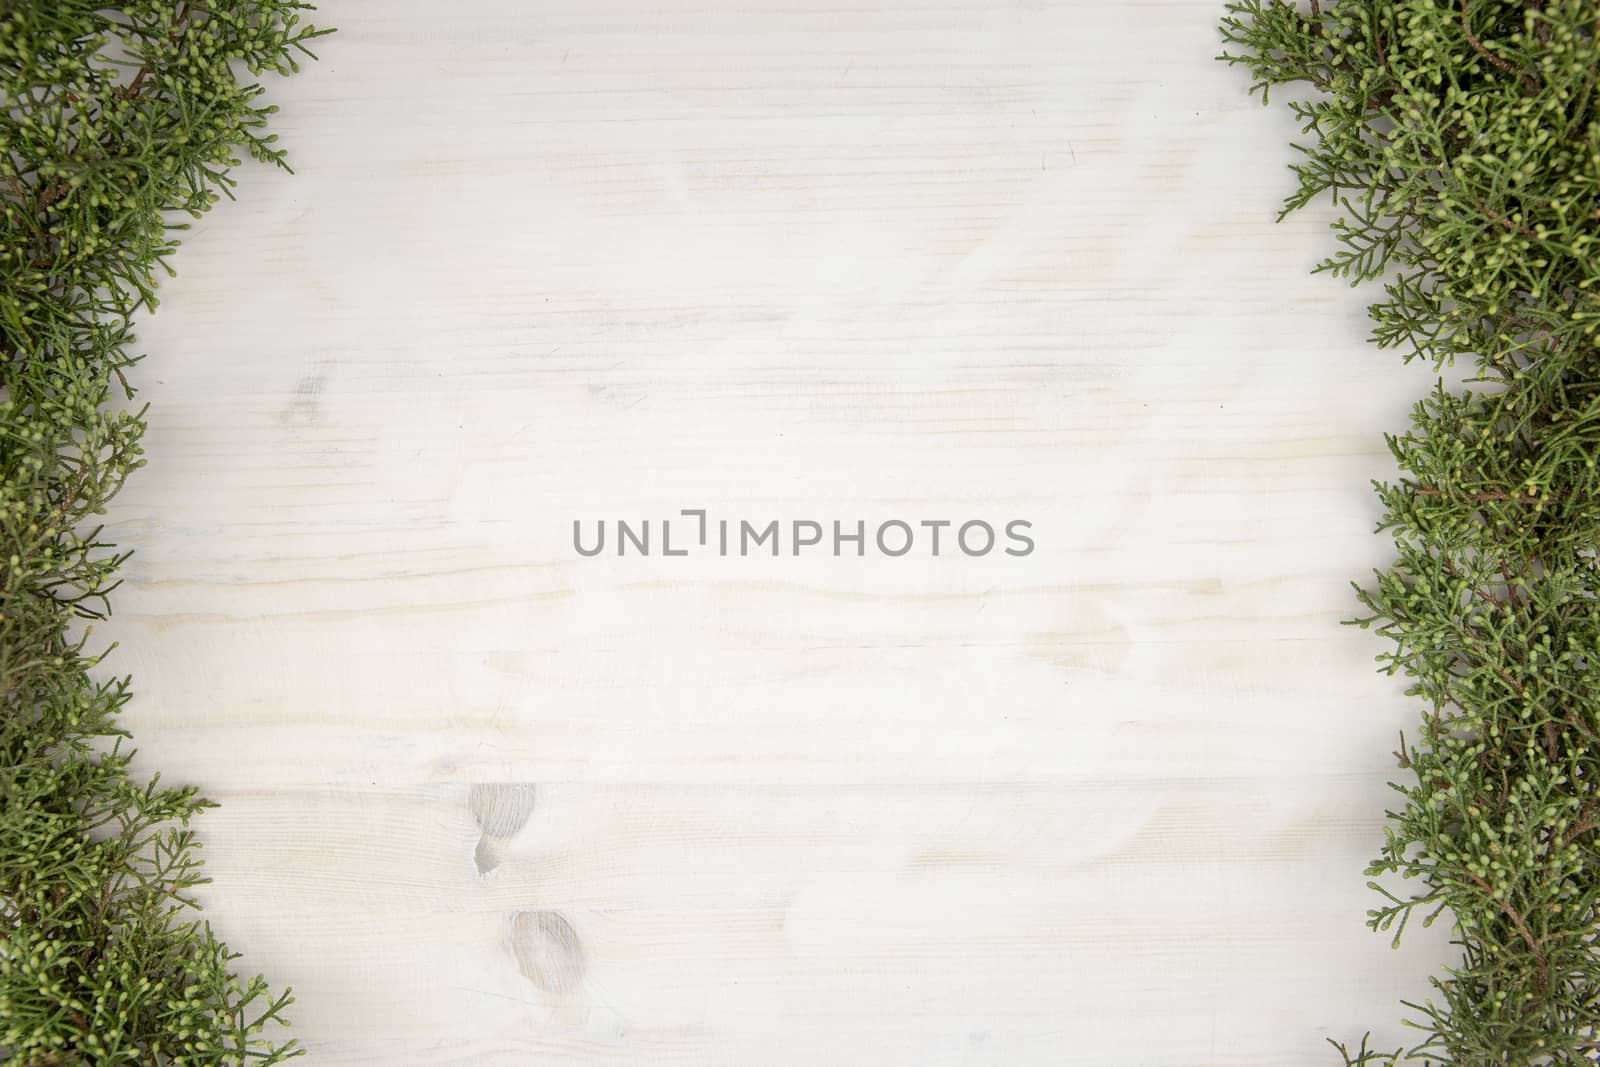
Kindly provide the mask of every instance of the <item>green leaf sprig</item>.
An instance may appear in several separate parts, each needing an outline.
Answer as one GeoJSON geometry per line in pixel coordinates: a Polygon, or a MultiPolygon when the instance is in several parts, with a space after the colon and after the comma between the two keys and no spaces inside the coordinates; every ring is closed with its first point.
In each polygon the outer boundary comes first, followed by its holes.
{"type": "Polygon", "coordinates": [[[77,0],[0,0],[0,621],[0,1062],[24,1066],[274,1064],[298,1052],[294,1043],[269,1039],[290,997],[232,973],[234,955],[190,909],[190,889],[204,881],[189,818],[208,805],[193,789],[136,783],[118,714],[129,697],[128,679],[95,680],[105,655],[86,644],[127,555],[108,544],[97,518],[141,459],[144,411],[112,406],[118,396],[131,400],[131,318],[155,303],[156,268],[166,268],[178,232],[226,193],[241,149],[257,160],[282,165],[255,74],[291,72],[319,30],[300,20],[308,5],[290,0],[100,3],[77,0]]]}
{"type": "Polygon", "coordinates": [[[1596,938],[1600,904],[1600,496],[1600,345],[1600,5],[1593,0],[1312,0],[1309,11],[1274,0],[1229,3],[1221,58],[1247,67],[1264,102],[1271,88],[1297,84],[1304,95],[1289,102],[1305,133],[1285,214],[1328,195],[1338,207],[1337,250],[1319,268],[1354,284],[1380,280],[1385,296],[1371,306],[1374,342],[1442,368],[1462,358],[1476,371],[1459,392],[1441,384],[1414,408],[1409,429],[1388,439],[1401,476],[1376,486],[1398,557],[1358,596],[1370,614],[1360,620],[1394,642],[1382,659],[1424,705],[1419,726],[1399,741],[1401,810],[1389,812],[1385,843],[1368,872],[1381,899],[1368,924],[1399,937],[1409,918],[1449,916],[1462,959],[1433,980],[1434,995],[1407,1006],[1421,1040],[1394,1052],[1339,1048],[1348,1063],[1397,1063],[1408,1058],[1461,1066],[1594,1065],[1600,1052],[1600,961],[1596,938]]]}

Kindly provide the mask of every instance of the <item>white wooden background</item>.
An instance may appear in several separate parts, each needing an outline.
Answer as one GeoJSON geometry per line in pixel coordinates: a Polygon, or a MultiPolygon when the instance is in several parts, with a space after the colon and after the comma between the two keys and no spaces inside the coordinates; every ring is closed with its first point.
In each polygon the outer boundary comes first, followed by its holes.
{"type": "Polygon", "coordinates": [[[1357,611],[1348,584],[1388,558],[1367,481],[1391,470],[1383,443],[1429,378],[1365,344],[1364,294],[1307,273],[1329,246],[1325,213],[1272,223],[1289,177],[1291,117],[1245,96],[1245,74],[1213,62],[1220,0],[1063,2],[326,0],[323,62],[270,89],[298,175],[243,167],[239,195],[194,228],[143,339],[150,459],[110,516],[135,555],[108,626],[138,693],[128,715],[145,768],[200,785],[224,806],[204,817],[210,917],[250,967],[296,989],[296,1031],[319,1065],[1330,1064],[1324,1037],[1403,1040],[1399,1004],[1448,953],[1439,930],[1397,952],[1364,928],[1364,864],[1379,844],[1396,731],[1414,718],[1398,682],[1373,673],[1378,638],[1338,622],[1357,611]],[[1028,559],[575,559],[570,521],[698,507],[728,516],[1031,518],[1039,549],[1028,559]]]}

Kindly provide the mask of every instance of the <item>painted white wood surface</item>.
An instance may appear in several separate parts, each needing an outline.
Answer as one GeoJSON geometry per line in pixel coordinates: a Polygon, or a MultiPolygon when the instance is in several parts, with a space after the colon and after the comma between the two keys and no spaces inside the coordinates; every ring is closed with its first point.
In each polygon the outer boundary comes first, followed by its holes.
{"type": "Polygon", "coordinates": [[[294,1018],[312,1064],[1328,1064],[1324,1036],[1401,1041],[1400,1008],[1447,949],[1436,933],[1396,953],[1364,928],[1363,864],[1378,845],[1395,732],[1413,718],[1396,682],[1373,673],[1377,638],[1337,623],[1356,609],[1347,584],[1387,558],[1367,480],[1390,471],[1384,443],[1428,378],[1365,344],[1364,295],[1307,272],[1329,246],[1323,214],[1274,225],[1294,123],[1246,96],[1244,75],[1215,63],[1217,2],[698,3],[327,0],[323,62],[271,90],[298,175],[243,168],[239,197],[197,225],[143,334],[150,462],[116,504],[114,530],[137,551],[108,626],[139,694],[128,715],[146,767],[201,786],[224,806],[204,817],[211,919],[252,967],[297,991],[294,1018]],[[658,515],[697,505],[727,516],[1029,518],[1039,546],[1027,559],[576,559],[569,543],[573,518],[658,515]]]}

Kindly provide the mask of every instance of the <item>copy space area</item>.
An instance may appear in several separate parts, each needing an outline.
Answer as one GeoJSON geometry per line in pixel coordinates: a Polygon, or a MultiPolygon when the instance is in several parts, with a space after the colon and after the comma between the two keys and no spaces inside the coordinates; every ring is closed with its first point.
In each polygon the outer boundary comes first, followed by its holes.
{"type": "Polygon", "coordinates": [[[326,0],[317,20],[340,27],[302,77],[268,84],[296,176],[243,166],[238,193],[192,229],[141,335],[149,459],[108,516],[117,541],[136,549],[105,634],[137,691],[126,717],[144,766],[222,802],[198,823],[208,861],[207,914],[249,967],[296,991],[291,1015],[313,1065],[1283,1065],[1328,1063],[1324,1037],[1401,1042],[1399,998],[1420,998],[1445,946],[1435,930],[1395,953],[1362,926],[1398,730],[1415,718],[1397,683],[1373,672],[1379,639],[1340,622],[1358,611],[1348,583],[1388,560],[1368,480],[1391,472],[1384,443],[1430,378],[1365,343],[1364,294],[1308,272],[1331,246],[1324,213],[1272,223],[1290,181],[1292,119],[1245,96],[1246,76],[1213,61],[1220,2],[703,3],[326,0]],[[686,508],[729,519],[1031,521],[1033,554],[578,556],[572,520],[659,519],[686,508]]]}

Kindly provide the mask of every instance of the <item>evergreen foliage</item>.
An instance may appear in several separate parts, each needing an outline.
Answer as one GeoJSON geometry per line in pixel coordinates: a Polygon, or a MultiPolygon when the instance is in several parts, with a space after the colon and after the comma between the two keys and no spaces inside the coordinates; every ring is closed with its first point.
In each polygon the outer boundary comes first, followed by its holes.
{"type": "Polygon", "coordinates": [[[190,911],[189,889],[204,881],[188,819],[208,804],[191,789],[135,782],[117,715],[129,696],[127,678],[98,679],[106,651],[90,651],[88,621],[104,616],[125,555],[106,542],[96,519],[127,476],[141,465],[142,412],[112,402],[133,397],[130,319],[155,303],[156,268],[166,268],[183,216],[198,216],[227,192],[238,152],[281,166],[258,87],[243,74],[289,73],[317,30],[300,20],[307,5],[287,0],[146,0],[110,6],[78,0],[0,0],[0,228],[0,808],[0,1061],[26,1067],[115,1064],[204,1065],[279,1062],[297,1050],[266,1035],[290,998],[232,974],[230,951],[190,911]]]}
{"type": "Polygon", "coordinates": [[[1264,100],[1272,87],[1298,83],[1305,95],[1290,102],[1306,136],[1285,214],[1328,194],[1338,204],[1337,249],[1319,268],[1353,283],[1381,279],[1384,297],[1371,306],[1374,342],[1441,369],[1461,356],[1476,370],[1465,388],[1438,387],[1415,407],[1409,430],[1388,439],[1401,476],[1376,486],[1398,556],[1359,597],[1393,650],[1380,657],[1424,704],[1420,724],[1399,742],[1401,808],[1389,813],[1385,843],[1368,872],[1381,899],[1368,924],[1399,936],[1409,918],[1448,915],[1462,956],[1408,1014],[1422,1036],[1415,1046],[1393,1052],[1340,1048],[1349,1063],[1391,1064],[1410,1057],[1457,1065],[1594,1064],[1600,1044],[1600,962],[1595,941],[1600,895],[1600,582],[1596,460],[1600,449],[1600,8],[1596,0],[1339,0],[1304,11],[1275,0],[1230,3],[1222,27],[1228,61],[1247,65],[1264,100]]]}

